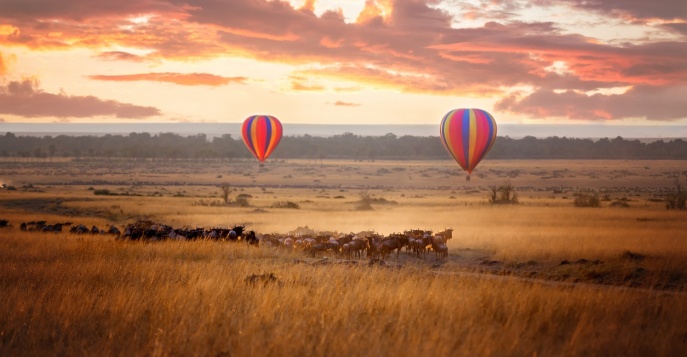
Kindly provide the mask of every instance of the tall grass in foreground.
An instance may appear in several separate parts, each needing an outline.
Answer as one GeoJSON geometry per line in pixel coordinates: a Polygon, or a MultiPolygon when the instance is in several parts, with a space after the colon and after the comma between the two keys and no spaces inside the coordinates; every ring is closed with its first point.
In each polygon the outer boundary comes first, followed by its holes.
{"type": "Polygon", "coordinates": [[[354,356],[562,355],[678,355],[687,349],[687,300],[684,295],[613,289],[561,288],[529,284],[513,280],[484,280],[434,272],[417,266],[400,269],[333,264],[313,265],[300,255],[239,244],[204,242],[169,242],[153,244],[117,242],[101,237],[50,236],[0,231],[0,355],[216,355],[249,356],[263,355],[354,356]],[[276,282],[249,284],[244,277],[269,271],[279,276],[276,282]]]}

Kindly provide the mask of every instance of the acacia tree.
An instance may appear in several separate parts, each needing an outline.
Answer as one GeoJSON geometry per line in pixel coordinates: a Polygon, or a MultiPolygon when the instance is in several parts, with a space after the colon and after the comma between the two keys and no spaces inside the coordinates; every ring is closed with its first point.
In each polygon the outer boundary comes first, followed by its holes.
{"type": "Polygon", "coordinates": [[[235,190],[233,189],[232,189],[229,183],[224,183],[220,186],[222,193],[222,197],[224,201],[226,204],[230,203],[230,194],[235,190]]]}
{"type": "Polygon", "coordinates": [[[505,183],[497,187],[491,187],[491,192],[489,198],[489,202],[493,204],[516,204],[519,202],[517,193],[514,186],[509,182],[511,181],[506,181],[505,183]]]}

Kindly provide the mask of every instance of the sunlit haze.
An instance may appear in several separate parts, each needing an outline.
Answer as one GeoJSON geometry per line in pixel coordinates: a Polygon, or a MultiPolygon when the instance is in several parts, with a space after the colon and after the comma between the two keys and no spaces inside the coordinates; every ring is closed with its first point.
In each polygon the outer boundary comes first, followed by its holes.
{"type": "Polygon", "coordinates": [[[499,123],[545,124],[594,123],[657,125],[687,125],[687,7],[684,0],[636,1],[612,0],[461,1],[451,0],[302,0],[280,1],[254,0],[66,0],[62,1],[0,0],[0,123],[70,122],[75,123],[191,122],[236,123],[253,114],[273,114],[285,124],[435,124],[452,108],[473,107],[489,110],[499,123]]]}

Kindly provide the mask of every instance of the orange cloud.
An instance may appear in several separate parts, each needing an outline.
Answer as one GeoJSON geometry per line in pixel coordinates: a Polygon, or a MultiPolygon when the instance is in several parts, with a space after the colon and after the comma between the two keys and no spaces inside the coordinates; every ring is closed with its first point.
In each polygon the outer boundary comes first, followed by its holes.
{"type": "Polygon", "coordinates": [[[463,86],[459,87],[454,86],[452,82],[446,82],[443,78],[422,73],[403,73],[376,68],[363,68],[352,66],[338,66],[322,69],[302,71],[298,73],[304,76],[311,76],[343,81],[356,82],[362,84],[366,87],[391,89],[412,93],[426,93],[479,96],[489,96],[501,93],[501,89],[483,84],[467,83],[463,86]]]}
{"type": "Polygon", "coordinates": [[[7,71],[7,67],[3,58],[3,55],[0,51],[0,76],[4,76],[7,71]]]}
{"type": "Polygon", "coordinates": [[[355,21],[358,23],[366,23],[378,19],[383,19],[383,11],[381,7],[376,0],[366,0],[364,8],[355,21]]]}
{"type": "Polygon", "coordinates": [[[225,77],[204,73],[192,73],[188,74],[176,73],[152,73],[121,75],[91,75],[87,77],[94,80],[111,81],[149,81],[164,82],[188,86],[204,85],[209,86],[219,86],[231,83],[236,83],[243,84],[248,79],[245,77],[225,77]]]}
{"type": "Polygon", "coordinates": [[[328,48],[340,48],[344,42],[344,39],[342,38],[336,41],[335,41],[330,38],[326,36],[320,40],[320,44],[325,47],[328,48]]]}
{"type": "Polygon", "coordinates": [[[303,6],[302,7],[303,10],[306,10],[312,12],[314,11],[315,0],[306,0],[303,6]]]}
{"type": "Polygon", "coordinates": [[[321,85],[315,84],[307,84],[297,81],[292,81],[291,87],[293,90],[300,91],[321,91],[325,90],[325,87],[321,85]]]}

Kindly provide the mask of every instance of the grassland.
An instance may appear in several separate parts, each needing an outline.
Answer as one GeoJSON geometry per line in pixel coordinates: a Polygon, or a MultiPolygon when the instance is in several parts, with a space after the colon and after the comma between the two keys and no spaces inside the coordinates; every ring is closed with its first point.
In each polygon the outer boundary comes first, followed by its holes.
{"type": "Polygon", "coordinates": [[[595,161],[583,163],[560,161],[486,161],[467,183],[451,162],[368,162],[314,161],[273,162],[262,168],[248,162],[86,161],[0,163],[0,178],[18,190],[0,190],[0,219],[8,219],[16,227],[0,230],[0,355],[277,355],[360,356],[547,355],[678,355],[687,348],[687,212],[666,210],[660,196],[674,189],[672,175],[685,169],[681,161],[595,161]],[[350,261],[335,256],[313,257],[297,252],[219,242],[164,242],[147,244],[117,241],[110,237],[19,232],[18,223],[33,220],[82,223],[88,225],[121,225],[143,218],[178,226],[227,226],[240,223],[260,233],[285,232],[304,226],[320,231],[354,232],[372,230],[385,234],[416,228],[439,230],[450,227],[455,229],[447,260],[422,259],[406,254],[389,258],[384,266],[350,261]],[[488,187],[507,181],[517,187],[520,205],[488,205],[488,187]],[[572,194],[589,190],[607,198],[600,208],[573,208],[572,194]],[[250,207],[223,205],[218,186],[227,183],[249,200],[250,207]],[[354,207],[362,192],[379,199],[371,211],[359,211],[354,207]],[[278,201],[298,202],[300,209],[271,208],[278,201]],[[271,273],[277,278],[250,283],[247,277],[271,273]],[[628,208],[610,207],[617,200],[629,204],[628,208]],[[106,190],[116,195],[94,195],[95,190],[106,190]]]}

